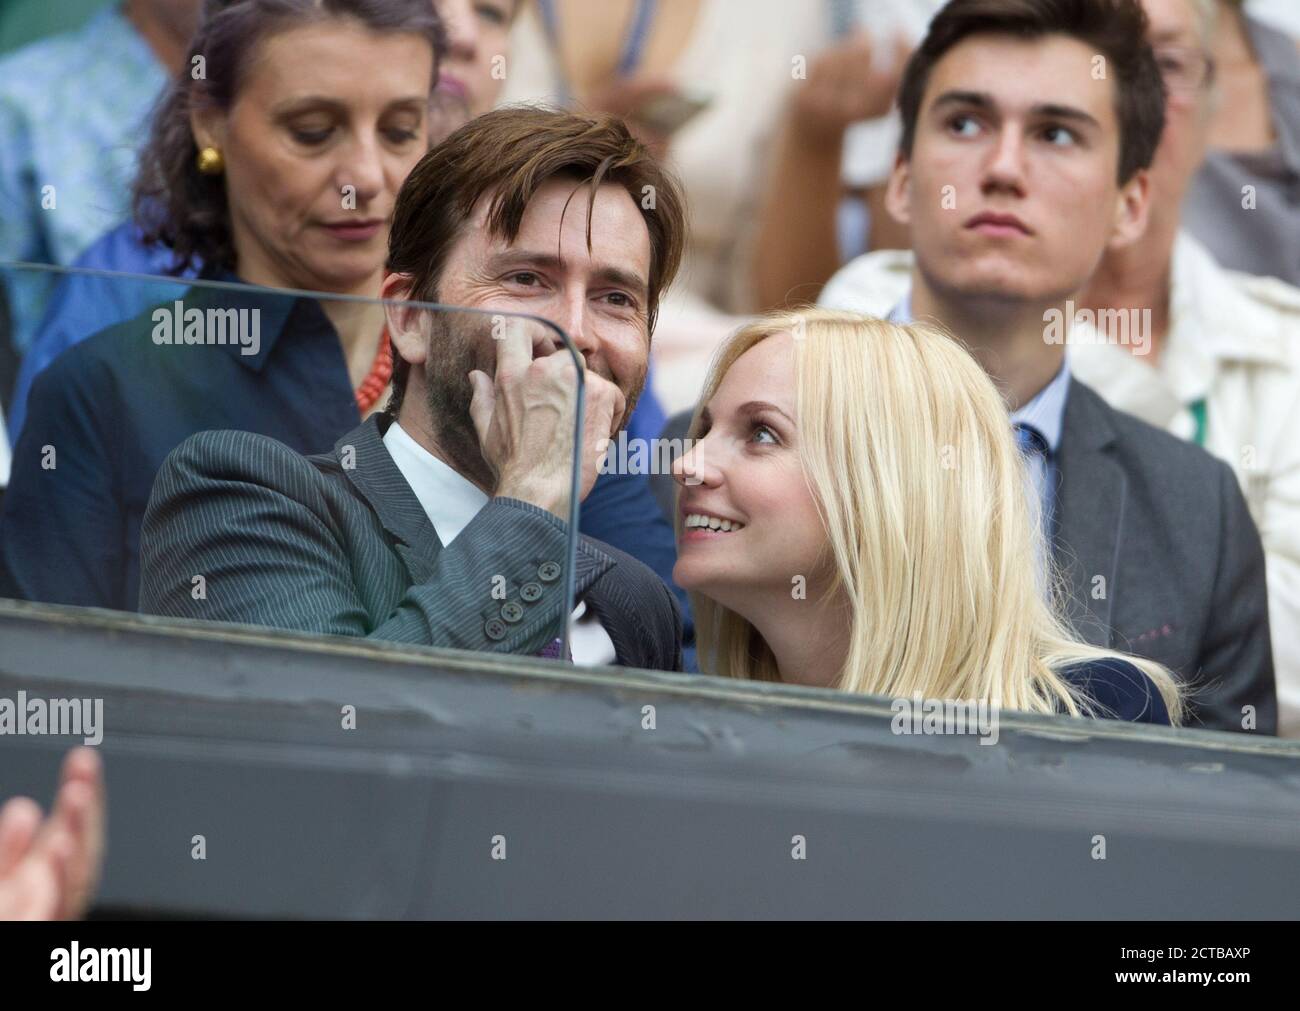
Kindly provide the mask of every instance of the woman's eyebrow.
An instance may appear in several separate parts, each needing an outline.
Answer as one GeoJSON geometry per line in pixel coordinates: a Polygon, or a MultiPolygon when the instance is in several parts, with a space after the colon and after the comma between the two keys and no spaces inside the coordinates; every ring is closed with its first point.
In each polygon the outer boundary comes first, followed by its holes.
{"type": "Polygon", "coordinates": [[[773,411],[780,414],[793,424],[794,420],[788,413],[770,402],[764,401],[749,401],[739,406],[738,411],[749,413],[766,410],[773,411]]]}

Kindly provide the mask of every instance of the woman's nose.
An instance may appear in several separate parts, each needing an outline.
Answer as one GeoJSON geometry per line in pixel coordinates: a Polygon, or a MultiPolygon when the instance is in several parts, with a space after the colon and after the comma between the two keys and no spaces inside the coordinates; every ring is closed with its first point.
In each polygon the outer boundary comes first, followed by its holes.
{"type": "Polygon", "coordinates": [[[374,199],[382,190],[384,183],[384,173],[382,160],[377,141],[369,140],[359,140],[350,146],[339,168],[339,176],[341,187],[345,193],[350,185],[358,204],[374,199]]]}
{"type": "Polygon", "coordinates": [[[673,463],[673,478],[676,483],[686,486],[697,486],[703,484],[715,485],[720,482],[721,474],[717,468],[709,465],[703,440],[687,440],[683,451],[673,463]]]}
{"type": "Polygon", "coordinates": [[[477,49],[477,26],[471,3],[467,0],[439,0],[436,6],[443,22],[450,53],[464,59],[472,59],[477,49]]]}

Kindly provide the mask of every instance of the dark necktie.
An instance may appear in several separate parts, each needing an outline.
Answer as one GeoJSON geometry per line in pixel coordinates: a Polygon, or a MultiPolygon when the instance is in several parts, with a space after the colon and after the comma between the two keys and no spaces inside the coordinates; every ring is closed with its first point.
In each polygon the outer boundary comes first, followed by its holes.
{"type": "Polygon", "coordinates": [[[1037,454],[1045,457],[1048,453],[1049,448],[1046,438],[1038,429],[1029,423],[1017,422],[1013,426],[1018,446],[1025,455],[1037,454]]]}

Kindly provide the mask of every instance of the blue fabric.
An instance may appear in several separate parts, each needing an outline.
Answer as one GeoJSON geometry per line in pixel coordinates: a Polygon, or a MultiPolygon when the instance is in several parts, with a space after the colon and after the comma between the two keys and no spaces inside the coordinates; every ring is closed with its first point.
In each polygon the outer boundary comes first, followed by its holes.
{"type": "MultiPolygon", "coordinates": [[[[79,30],[32,43],[0,61],[0,261],[24,261],[68,265],[92,242],[127,215],[130,190],[137,168],[137,153],[152,108],[167,82],[167,74],[148,45],[114,4],[79,30]]],[[[52,279],[36,274],[14,275],[15,284],[7,285],[14,326],[12,344],[24,353],[47,305],[52,279]]]]}
{"type": "MultiPolygon", "coordinates": [[[[58,355],[96,332],[141,315],[147,308],[175,297],[181,290],[176,281],[161,281],[152,285],[144,281],[127,281],[80,274],[64,274],[56,281],[47,310],[25,354],[15,384],[8,425],[12,443],[16,444],[26,418],[26,405],[32,382],[58,355]]],[[[75,268],[153,275],[169,274],[174,256],[168,247],[144,245],[138,227],[126,222],[101,237],[74,261],[75,268]]],[[[184,278],[195,278],[199,272],[193,268],[177,276],[184,278]]]]}
{"type": "Polygon", "coordinates": [[[1168,710],[1154,683],[1134,665],[1123,659],[1116,657],[1081,664],[1061,672],[1063,678],[1090,698],[1097,706],[1096,716],[1135,722],[1170,725],[1168,710]]]}
{"type": "MultiPolygon", "coordinates": [[[[32,383],[26,425],[15,445],[13,472],[0,523],[0,596],[130,610],[138,603],[140,525],[155,475],[169,452],[192,433],[215,429],[236,429],[268,435],[307,455],[331,452],[335,439],[359,425],[360,419],[338,336],[314,299],[293,299],[257,289],[238,293],[238,304],[261,310],[261,343],[257,355],[243,355],[239,345],[158,346],[153,343],[149,312],[90,336],[54,360],[32,383]],[[45,446],[54,448],[57,463],[51,470],[45,446]]],[[[583,506],[580,530],[645,562],[671,587],[683,609],[689,643],[694,641],[685,592],[670,582],[676,543],[643,475],[603,474],[583,506]]],[[[182,296],[188,307],[215,304],[214,289],[191,288],[182,296]]],[[[222,305],[236,301],[222,293],[222,305]]]]}

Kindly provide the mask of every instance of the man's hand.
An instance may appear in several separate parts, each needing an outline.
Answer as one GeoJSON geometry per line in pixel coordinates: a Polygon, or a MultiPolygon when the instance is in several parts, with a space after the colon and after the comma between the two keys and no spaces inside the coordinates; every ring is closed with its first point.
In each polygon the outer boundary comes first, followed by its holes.
{"type": "MultiPolygon", "coordinates": [[[[470,410],[483,456],[497,477],[496,495],[531,502],[567,521],[573,460],[572,447],[577,394],[572,356],[563,348],[533,359],[533,338],[521,319],[498,339],[495,380],[474,369],[469,375],[473,393],[470,410]]],[[[626,400],[618,386],[587,369],[580,495],[585,498],[595,483],[602,447],[626,409],[626,400]]]]}
{"type": "Polygon", "coordinates": [[[592,92],[584,104],[592,112],[605,112],[624,119],[634,136],[649,148],[655,157],[662,160],[667,154],[671,136],[638,118],[637,113],[650,101],[656,98],[681,94],[677,83],[664,76],[639,75],[634,77],[617,77],[611,79],[592,92]]]}
{"type": "Polygon", "coordinates": [[[69,753],[63,764],[60,788],[51,815],[42,821],[40,807],[27,797],[13,798],[0,809],[0,920],[44,920],[77,918],[84,914],[97,886],[104,852],[105,804],[102,764],[96,750],[82,746],[69,753]]]}
{"type": "Polygon", "coordinates": [[[822,142],[838,142],[846,128],[855,122],[885,116],[892,104],[910,49],[905,39],[896,37],[889,60],[876,59],[871,37],[864,31],[859,32],[821,52],[810,63],[807,79],[795,91],[790,112],[793,124],[802,138],[822,142]]]}

